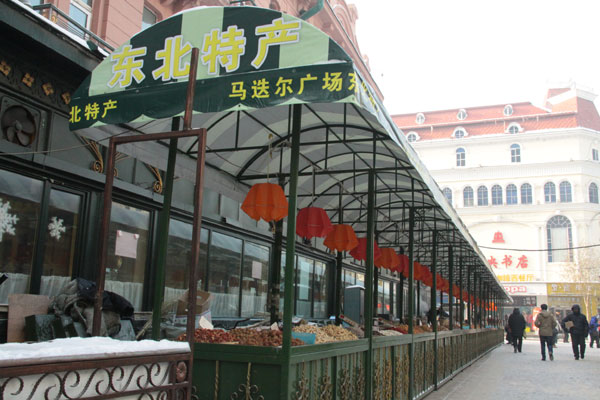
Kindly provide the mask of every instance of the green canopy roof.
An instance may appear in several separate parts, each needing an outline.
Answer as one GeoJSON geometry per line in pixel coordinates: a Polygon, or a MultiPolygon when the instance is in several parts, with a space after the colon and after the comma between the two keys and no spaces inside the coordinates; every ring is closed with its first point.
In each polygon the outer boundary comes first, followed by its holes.
{"type": "MultiPolygon", "coordinates": [[[[70,128],[97,141],[113,135],[130,135],[171,131],[171,117],[183,115],[191,47],[200,49],[192,126],[208,128],[206,163],[210,175],[204,184],[233,198],[243,197],[249,185],[277,176],[287,181],[289,170],[290,117],[292,104],[302,104],[300,174],[298,184],[298,207],[313,205],[325,208],[334,222],[338,220],[338,209],[342,203],[344,223],[351,223],[361,237],[366,229],[367,171],[374,168],[377,172],[377,230],[379,246],[405,246],[407,242],[408,207],[417,207],[416,229],[418,233],[416,248],[417,260],[426,265],[431,261],[430,246],[433,230],[440,232],[439,270],[444,274],[447,267],[447,244],[455,247],[470,268],[475,268],[496,291],[508,297],[462,222],[401,132],[396,127],[380,102],[343,49],[325,34],[303,20],[272,10],[250,7],[201,7],[178,14],[139,33],[104,60],[73,95],[70,128]]],[[[120,145],[119,150],[165,170],[167,149],[165,143],[120,145]]],[[[178,150],[189,157],[178,157],[176,175],[193,179],[197,144],[194,139],[179,139],[178,150]]]]}

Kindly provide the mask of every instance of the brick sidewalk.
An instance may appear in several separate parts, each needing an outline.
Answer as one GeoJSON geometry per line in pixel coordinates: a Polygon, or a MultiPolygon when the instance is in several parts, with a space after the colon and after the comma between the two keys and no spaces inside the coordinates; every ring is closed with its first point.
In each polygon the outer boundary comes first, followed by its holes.
{"type": "Polygon", "coordinates": [[[572,354],[571,343],[558,342],[558,348],[554,349],[555,360],[542,362],[539,340],[529,339],[523,341],[523,352],[515,354],[512,346],[504,344],[466,369],[438,390],[427,396],[425,400],[518,400],[522,399],[561,400],[596,398],[598,391],[598,374],[600,370],[600,349],[586,347],[585,360],[575,361],[572,354]]]}

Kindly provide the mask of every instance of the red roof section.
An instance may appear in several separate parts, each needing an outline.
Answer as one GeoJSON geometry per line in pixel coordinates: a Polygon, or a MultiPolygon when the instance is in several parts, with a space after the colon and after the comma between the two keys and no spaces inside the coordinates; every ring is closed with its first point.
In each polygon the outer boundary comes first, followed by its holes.
{"type": "Polygon", "coordinates": [[[563,96],[546,103],[550,109],[544,109],[527,102],[511,104],[513,111],[512,115],[508,116],[503,115],[506,104],[466,108],[467,116],[464,120],[459,120],[457,116],[460,109],[455,109],[424,112],[425,120],[423,124],[416,124],[417,113],[392,116],[393,122],[406,133],[413,131],[417,132],[421,140],[450,139],[456,128],[461,127],[465,129],[468,136],[474,136],[506,133],[510,124],[517,123],[521,128],[521,132],[529,131],[583,127],[600,131],[600,116],[592,101],[577,95],[577,91],[573,90],[572,95],[566,94],[571,88],[549,89],[547,96],[547,101],[557,96],[563,96]]]}

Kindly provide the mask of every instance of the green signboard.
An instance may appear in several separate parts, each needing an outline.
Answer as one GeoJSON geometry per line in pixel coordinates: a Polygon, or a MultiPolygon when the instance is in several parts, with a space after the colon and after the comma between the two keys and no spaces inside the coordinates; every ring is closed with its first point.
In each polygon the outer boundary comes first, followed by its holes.
{"type": "Polygon", "coordinates": [[[107,57],[82,84],[73,96],[71,104],[70,126],[72,130],[105,124],[139,122],[181,115],[184,110],[186,90],[190,67],[191,51],[194,46],[200,50],[193,111],[199,113],[258,108],[297,103],[352,102],[371,110],[375,115],[379,110],[371,90],[355,69],[349,56],[328,36],[303,20],[273,10],[251,7],[203,7],[182,12],[137,34],[107,57]]]}

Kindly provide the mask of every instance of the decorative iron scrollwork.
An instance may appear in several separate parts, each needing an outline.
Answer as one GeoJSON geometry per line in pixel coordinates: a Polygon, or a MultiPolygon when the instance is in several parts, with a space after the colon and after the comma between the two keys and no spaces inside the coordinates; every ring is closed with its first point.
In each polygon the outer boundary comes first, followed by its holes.
{"type": "Polygon", "coordinates": [[[239,399],[248,400],[264,400],[263,396],[259,394],[260,390],[258,386],[251,384],[251,373],[252,363],[248,363],[247,375],[245,384],[240,384],[237,392],[232,393],[230,397],[231,400],[239,399]]]}
{"type": "Polygon", "coordinates": [[[164,186],[163,184],[163,180],[160,172],[159,169],[148,164],[145,164],[146,166],[156,179],[157,180],[153,183],[152,188],[155,193],[161,194],[163,191],[164,186]]]}
{"type": "Polygon", "coordinates": [[[294,394],[294,400],[308,400],[310,392],[310,388],[308,386],[308,380],[305,376],[305,372],[306,364],[302,362],[301,375],[300,379],[296,381],[295,386],[296,390],[294,394]]]}

